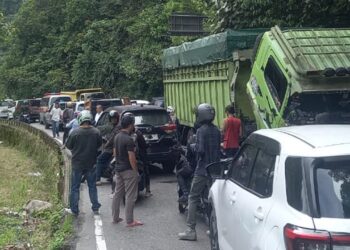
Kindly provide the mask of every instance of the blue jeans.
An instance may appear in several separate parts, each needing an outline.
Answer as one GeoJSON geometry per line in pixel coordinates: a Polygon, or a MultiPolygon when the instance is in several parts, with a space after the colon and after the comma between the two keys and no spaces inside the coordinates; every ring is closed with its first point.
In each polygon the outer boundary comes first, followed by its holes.
{"type": "Polygon", "coordinates": [[[59,121],[53,121],[52,119],[52,128],[53,136],[54,138],[57,134],[57,137],[59,137],[59,121]]]}
{"type": "Polygon", "coordinates": [[[70,205],[70,207],[72,212],[76,214],[79,214],[79,208],[80,188],[81,180],[83,175],[85,175],[87,182],[89,191],[89,195],[92,206],[93,207],[91,207],[93,211],[98,211],[101,205],[98,201],[98,198],[96,184],[96,173],[95,169],[89,170],[90,171],[85,171],[72,168],[71,183],[70,205]]]}
{"type": "Polygon", "coordinates": [[[103,151],[97,158],[96,169],[96,181],[100,181],[101,177],[101,176],[103,172],[108,166],[113,156],[111,152],[107,152],[103,151]]]}

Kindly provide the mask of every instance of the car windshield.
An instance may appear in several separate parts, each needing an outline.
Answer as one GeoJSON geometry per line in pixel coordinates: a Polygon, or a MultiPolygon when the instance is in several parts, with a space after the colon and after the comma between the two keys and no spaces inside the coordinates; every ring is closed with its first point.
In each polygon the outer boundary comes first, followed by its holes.
{"type": "Polygon", "coordinates": [[[67,102],[71,101],[71,97],[67,96],[61,96],[63,97],[57,96],[59,97],[52,97],[50,102],[52,102],[49,104],[52,104],[56,102],[67,102]]]}
{"type": "Polygon", "coordinates": [[[79,104],[77,110],[78,112],[79,110],[79,112],[84,110],[85,108],[84,104],[79,104]]]}
{"type": "Polygon", "coordinates": [[[290,205],[301,212],[312,215],[311,209],[309,204],[312,203],[312,196],[316,196],[318,214],[320,217],[333,218],[350,218],[350,156],[346,156],[344,157],[321,157],[317,158],[301,157],[289,157],[286,161],[286,167],[285,172],[286,178],[287,200],[290,205]],[[312,182],[313,184],[313,190],[310,190],[307,176],[313,173],[314,177],[312,182]]]}
{"type": "Polygon", "coordinates": [[[0,106],[4,107],[8,107],[9,105],[10,104],[6,101],[0,101],[0,106]]]}
{"type": "Polygon", "coordinates": [[[135,125],[141,125],[143,124],[155,126],[165,125],[165,124],[169,123],[169,117],[166,111],[164,110],[143,110],[141,111],[133,111],[132,113],[134,114],[135,118],[135,125]]]}
{"type": "Polygon", "coordinates": [[[322,93],[318,92],[316,93],[310,93],[294,94],[290,99],[284,115],[286,122],[290,125],[317,124],[350,124],[350,92],[334,92],[322,93]]]}

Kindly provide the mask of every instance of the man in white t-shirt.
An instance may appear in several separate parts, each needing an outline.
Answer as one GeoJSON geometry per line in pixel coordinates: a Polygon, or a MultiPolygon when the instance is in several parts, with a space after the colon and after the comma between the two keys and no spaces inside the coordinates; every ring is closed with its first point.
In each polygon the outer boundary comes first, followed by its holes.
{"type": "Polygon", "coordinates": [[[96,125],[103,111],[103,109],[102,105],[97,105],[96,108],[96,112],[94,120],[95,121],[95,125],[96,125]]]}
{"type": "Polygon", "coordinates": [[[52,123],[52,127],[53,137],[55,138],[56,136],[59,137],[59,123],[62,117],[63,113],[63,112],[59,106],[59,103],[57,102],[56,101],[50,112],[51,121],[52,123]]]}

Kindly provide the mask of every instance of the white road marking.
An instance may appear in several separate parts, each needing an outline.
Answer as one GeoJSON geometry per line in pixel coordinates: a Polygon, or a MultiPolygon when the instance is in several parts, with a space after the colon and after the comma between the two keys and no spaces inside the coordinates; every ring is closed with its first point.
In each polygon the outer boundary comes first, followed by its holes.
{"type": "Polygon", "coordinates": [[[95,228],[96,244],[96,249],[99,250],[107,250],[105,239],[103,233],[102,221],[100,215],[94,215],[95,224],[95,228]]]}

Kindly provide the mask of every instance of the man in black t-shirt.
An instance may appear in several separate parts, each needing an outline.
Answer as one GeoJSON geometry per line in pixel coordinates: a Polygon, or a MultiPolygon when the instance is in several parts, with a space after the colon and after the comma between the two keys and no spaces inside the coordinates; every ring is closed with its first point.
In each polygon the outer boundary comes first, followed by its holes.
{"type": "Polygon", "coordinates": [[[131,227],[143,225],[140,221],[134,220],[133,211],[137,197],[138,187],[138,181],[139,177],[136,157],[135,152],[135,145],[134,141],[130,135],[134,131],[135,127],[134,128],[135,118],[130,112],[123,115],[121,122],[121,131],[116,135],[114,143],[114,155],[116,159],[115,170],[116,188],[113,196],[112,209],[113,223],[118,223],[123,220],[119,217],[120,209],[120,204],[125,194],[125,214],[127,226],[131,227]]]}

